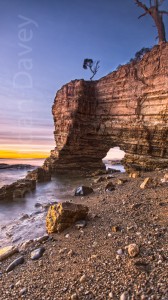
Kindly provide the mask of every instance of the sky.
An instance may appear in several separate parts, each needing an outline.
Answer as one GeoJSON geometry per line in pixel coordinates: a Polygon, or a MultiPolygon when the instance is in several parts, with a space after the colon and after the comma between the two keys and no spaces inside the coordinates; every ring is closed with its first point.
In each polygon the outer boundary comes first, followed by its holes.
{"type": "MultiPolygon", "coordinates": [[[[135,5],[134,0],[5,0],[0,0],[0,126],[0,158],[38,158],[48,156],[51,149],[55,148],[55,143],[53,135],[54,127],[51,109],[56,92],[64,84],[75,79],[84,79],[89,80],[90,76],[89,71],[82,68],[84,58],[91,58],[95,60],[100,60],[100,68],[94,79],[98,79],[113,71],[120,64],[125,64],[143,47],[150,47],[157,43],[155,39],[157,33],[152,20],[149,16],[139,19],[138,18],[144,11],[135,5]]],[[[168,10],[168,0],[164,1],[163,9],[168,10]]],[[[168,17],[163,18],[168,33],[168,17]]],[[[144,0],[147,5],[150,1],[144,0]]]]}

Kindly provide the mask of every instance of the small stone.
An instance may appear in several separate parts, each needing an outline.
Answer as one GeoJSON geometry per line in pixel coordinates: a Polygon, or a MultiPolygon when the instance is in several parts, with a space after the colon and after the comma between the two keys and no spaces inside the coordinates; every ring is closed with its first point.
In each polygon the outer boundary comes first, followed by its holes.
{"type": "Polygon", "coordinates": [[[113,235],[110,233],[108,233],[108,237],[111,237],[113,235]]]}
{"type": "Polygon", "coordinates": [[[47,234],[44,235],[35,239],[35,242],[41,243],[49,239],[49,235],[47,234]]]}
{"type": "Polygon", "coordinates": [[[121,231],[120,227],[118,226],[112,226],[112,232],[116,232],[121,231]]]}
{"type": "Polygon", "coordinates": [[[71,250],[68,252],[68,256],[70,256],[71,257],[75,254],[73,250],[71,250]]]}
{"type": "Polygon", "coordinates": [[[109,294],[109,298],[113,298],[113,293],[111,291],[109,294]]]}
{"type": "Polygon", "coordinates": [[[84,228],[87,224],[86,220],[82,220],[77,222],[76,221],[75,227],[78,229],[84,228]]]}
{"type": "Polygon", "coordinates": [[[16,287],[20,285],[21,283],[20,279],[19,282],[18,280],[15,284],[16,287]]]}
{"type": "Polygon", "coordinates": [[[67,250],[67,248],[63,248],[59,250],[59,254],[62,254],[66,252],[67,250]]]}
{"type": "Polygon", "coordinates": [[[29,215],[28,214],[24,214],[20,217],[20,221],[21,219],[22,221],[29,218],[29,215]]]}
{"type": "Polygon", "coordinates": [[[123,254],[123,250],[122,249],[118,249],[117,252],[118,255],[122,255],[123,254]]]}
{"type": "Polygon", "coordinates": [[[71,294],[71,300],[78,300],[78,297],[76,293],[75,292],[72,296],[71,294]]]}
{"type": "Polygon", "coordinates": [[[116,255],[116,259],[119,260],[121,259],[121,256],[120,255],[116,255]]]}
{"type": "Polygon", "coordinates": [[[139,253],[139,246],[135,244],[131,244],[129,245],[128,246],[128,253],[130,257],[134,257],[138,255],[139,253]]]}
{"type": "Polygon", "coordinates": [[[86,281],[86,277],[85,273],[82,277],[81,275],[80,282],[81,283],[82,283],[86,281]]]}
{"type": "Polygon", "coordinates": [[[97,258],[98,256],[94,254],[92,255],[91,255],[90,259],[93,260],[97,258]]]}
{"type": "Polygon", "coordinates": [[[79,186],[81,187],[76,188],[75,192],[75,196],[85,196],[91,194],[89,193],[93,193],[93,189],[91,187],[83,186],[79,186]]]}
{"type": "Polygon", "coordinates": [[[27,288],[23,288],[23,290],[22,288],[19,294],[21,295],[19,296],[21,296],[26,294],[27,292],[27,288]]]}
{"type": "Polygon", "coordinates": [[[129,174],[130,179],[131,178],[135,178],[133,179],[140,177],[140,172],[136,171],[138,172],[133,172],[129,174]]]}
{"type": "Polygon", "coordinates": [[[42,257],[43,253],[44,253],[45,249],[44,247],[41,247],[31,252],[31,258],[32,260],[36,260],[42,257]]]}
{"type": "Polygon", "coordinates": [[[66,234],[65,237],[65,238],[69,238],[70,236],[70,234],[66,234]]]}
{"type": "Polygon", "coordinates": [[[128,292],[125,292],[121,294],[120,299],[121,300],[129,300],[129,296],[128,292]]]}
{"type": "Polygon", "coordinates": [[[96,247],[98,243],[96,241],[92,243],[94,244],[91,246],[95,248],[96,247]]]}
{"type": "Polygon", "coordinates": [[[140,188],[143,189],[146,187],[148,187],[151,182],[152,182],[151,178],[147,177],[147,179],[146,177],[142,183],[141,182],[140,188]]]}
{"type": "Polygon", "coordinates": [[[14,287],[14,284],[12,284],[8,287],[11,289],[15,288],[14,287]]]}
{"type": "Polygon", "coordinates": [[[22,256],[16,259],[7,267],[6,272],[10,272],[11,271],[17,266],[24,263],[24,257],[22,256]]]}
{"type": "Polygon", "coordinates": [[[110,182],[106,185],[105,190],[105,191],[110,192],[115,190],[115,187],[113,183],[111,182],[110,182]]]}

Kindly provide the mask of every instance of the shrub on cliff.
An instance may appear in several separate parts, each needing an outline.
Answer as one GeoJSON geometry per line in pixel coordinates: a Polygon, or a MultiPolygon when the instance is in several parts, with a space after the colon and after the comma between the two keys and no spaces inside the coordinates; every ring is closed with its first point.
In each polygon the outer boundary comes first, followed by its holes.
{"type": "Polygon", "coordinates": [[[95,62],[91,59],[86,58],[85,60],[84,58],[83,67],[84,69],[88,69],[89,68],[93,75],[92,75],[90,79],[91,81],[97,72],[100,66],[99,65],[100,61],[95,61],[95,62]]]}

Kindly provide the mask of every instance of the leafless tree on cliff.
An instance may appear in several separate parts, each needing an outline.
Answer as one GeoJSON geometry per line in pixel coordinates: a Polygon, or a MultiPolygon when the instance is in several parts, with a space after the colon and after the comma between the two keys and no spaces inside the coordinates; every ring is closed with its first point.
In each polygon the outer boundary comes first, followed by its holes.
{"type": "Polygon", "coordinates": [[[91,59],[86,58],[85,60],[84,58],[83,67],[85,69],[89,68],[93,75],[92,75],[90,79],[91,81],[97,72],[100,66],[99,65],[100,61],[97,61],[95,62],[91,59]]]}
{"type": "Polygon", "coordinates": [[[163,20],[163,16],[164,14],[168,15],[168,12],[164,10],[160,10],[159,8],[165,0],[149,0],[149,7],[148,7],[142,2],[138,0],[134,0],[137,5],[142,8],[145,12],[141,15],[138,17],[140,18],[148,14],[152,17],[154,21],[157,28],[159,41],[159,44],[163,42],[166,42],[166,37],[165,26],[163,20]]]}

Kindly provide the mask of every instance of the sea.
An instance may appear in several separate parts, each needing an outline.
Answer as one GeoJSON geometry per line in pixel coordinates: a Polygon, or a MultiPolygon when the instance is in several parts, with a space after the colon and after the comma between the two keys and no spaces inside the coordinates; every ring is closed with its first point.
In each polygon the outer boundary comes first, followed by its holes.
{"type": "MultiPolygon", "coordinates": [[[[46,233],[45,228],[46,207],[50,204],[62,201],[73,201],[74,189],[81,184],[88,185],[89,183],[89,178],[81,178],[79,174],[69,175],[65,174],[63,175],[53,176],[51,181],[46,183],[37,183],[36,189],[34,192],[27,194],[23,199],[0,201],[0,247],[15,244],[20,244],[25,241],[39,237],[46,233]]],[[[42,166],[44,160],[40,159],[27,160],[10,160],[0,159],[0,165],[5,163],[11,165],[18,164],[23,166],[21,167],[0,169],[0,187],[9,184],[25,177],[28,171],[30,171],[39,166],[42,166]],[[25,165],[29,165],[29,167],[25,167],[25,165]]],[[[117,164],[112,166],[112,167],[121,171],[124,172],[123,166],[117,164]]],[[[107,164],[106,169],[111,166],[107,164]]]]}

